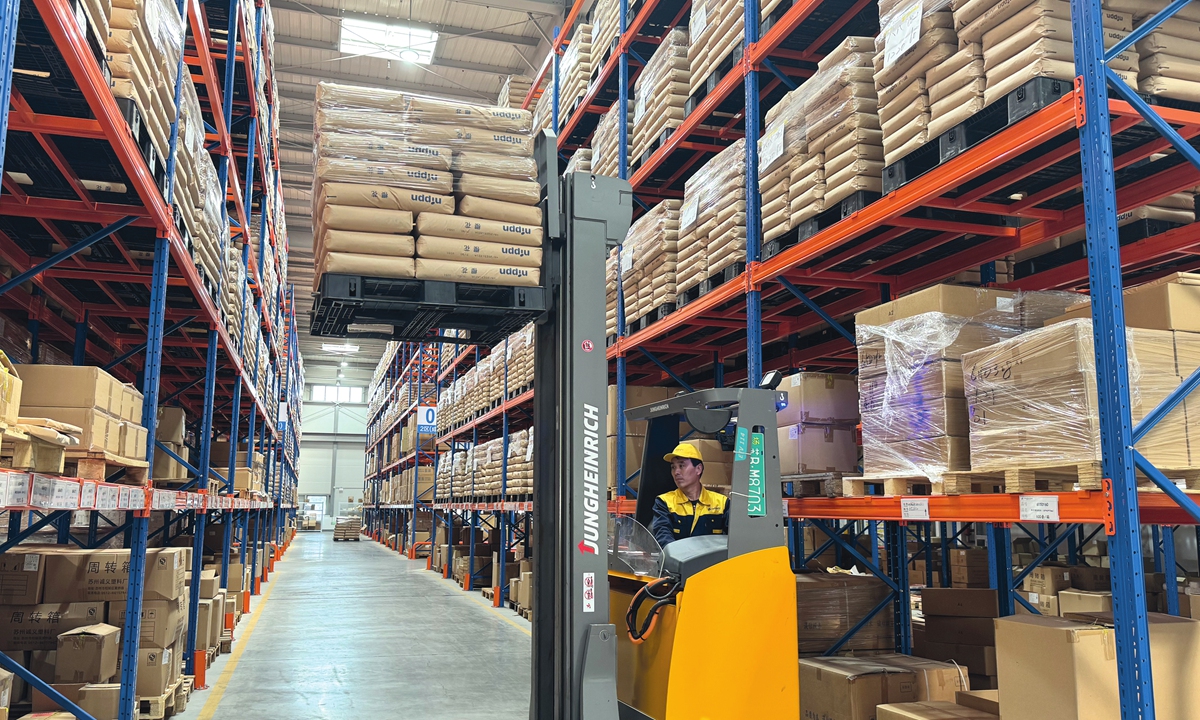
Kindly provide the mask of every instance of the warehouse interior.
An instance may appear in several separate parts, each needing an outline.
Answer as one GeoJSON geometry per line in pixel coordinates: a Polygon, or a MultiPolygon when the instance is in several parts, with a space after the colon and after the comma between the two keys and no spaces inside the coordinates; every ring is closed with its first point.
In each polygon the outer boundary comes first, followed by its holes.
{"type": "Polygon", "coordinates": [[[1183,0],[0,0],[0,720],[229,720],[378,718],[580,720],[1131,720],[1192,718],[1200,698],[1200,413],[1193,391],[1200,383],[1200,6],[1183,0]]]}

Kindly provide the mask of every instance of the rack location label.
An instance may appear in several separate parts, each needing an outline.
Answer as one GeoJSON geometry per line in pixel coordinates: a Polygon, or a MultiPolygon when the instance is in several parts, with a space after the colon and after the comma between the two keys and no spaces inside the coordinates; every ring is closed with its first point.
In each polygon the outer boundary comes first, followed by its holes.
{"type": "Polygon", "coordinates": [[[905,520],[930,520],[929,500],[926,498],[901,498],[901,518],[905,520]]]}
{"type": "Polygon", "coordinates": [[[1021,521],[1040,522],[1058,522],[1060,518],[1058,495],[1021,495],[1019,499],[1019,512],[1021,521]]]}

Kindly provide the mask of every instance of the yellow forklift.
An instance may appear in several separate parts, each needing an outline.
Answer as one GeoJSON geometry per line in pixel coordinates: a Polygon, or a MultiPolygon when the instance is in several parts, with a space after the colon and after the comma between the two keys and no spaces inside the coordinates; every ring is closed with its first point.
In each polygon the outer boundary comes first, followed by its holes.
{"type": "Polygon", "coordinates": [[[624,239],[632,217],[633,194],[627,181],[581,173],[559,174],[555,137],[545,130],[536,140],[547,243],[542,270],[548,310],[538,324],[535,360],[535,492],[533,538],[535,553],[531,720],[799,720],[796,593],[786,541],[776,431],[779,374],[768,374],[761,387],[700,390],[626,412],[627,419],[649,421],[635,517],[609,519],[605,491],[607,377],[605,347],[603,266],[608,249],[624,239]],[[699,433],[725,432],[735,438],[729,535],[687,538],[659,549],[647,530],[655,497],[676,487],[663,456],[679,442],[681,418],[699,433]]]}

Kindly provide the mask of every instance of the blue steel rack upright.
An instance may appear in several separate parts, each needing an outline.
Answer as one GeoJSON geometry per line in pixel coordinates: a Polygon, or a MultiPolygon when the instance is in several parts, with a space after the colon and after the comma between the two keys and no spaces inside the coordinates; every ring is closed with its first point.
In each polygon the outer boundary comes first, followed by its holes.
{"type": "MultiPolygon", "coordinates": [[[[220,585],[226,588],[236,524],[240,551],[257,559],[259,547],[282,547],[289,538],[294,511],[299,433],[299,389],[303,384],[290,291],[279,282],[273,296],[264,295],[264,263],[270,254],[272,275],[281,279],[287,232],[268,209],[280,210],[282,201],[271,109],[274,93],[264,4],[254,9],[255,43],[237,40],[247,30],[249,5],[233,0],[225,6],[182,0],[176,5],[184,31],[176,77],[164,187],[158,183],[136,147],[86,35],[66,0],[6,0],[0,18],[0,171],[11,131],[35,137],[70,186],[79,189],[72,166],[56,149],[54,137],[76,137],[112,145],[107,151],[133,190],[118,201],[98,203],[81,191],[79,201],[29,195],[6,180],[0,215],[35,219],[51,233],[54,222],[79,221],[106,227],[61,252],[42,263],[4,236],[0,255],[21,274],[0,287],[0,292],[32,313],[31,295],[16,287],[22,281],[34,282],[33,298],[44,292],[77,317],[73,326],[51,315],[32,314],[33,357],[48,336],[73,345],[75,364],[102,363],[120,378],[131,379],[132,371],[120,365],[146,351],[142,367],[143,423],[147,430],[146,464],[153,469],[156,450],[166,452],[197,476],[178,491],[111,486],[115,499],[110,507],[81,497],[77,504],[47,511],[25,504],[7,507],[10,530],[5,550],[51,522],[58,523],[60,540],[96,548],[123,534],[131,551],[127,614],[123,637],[139,638],[146,547],[160,533],[164,542],[189,531],[193,534],[193,577],[200,577],[207,520],[219,517],[224,528],[220,585]],[[266,353],[268,377],[258,378],[258,358],[249,359],[245,322],[235,343],[199,274],[172,213],[183,69],[205,90],[208,114],[206,145],[216,162],[225,215],[245,245],[246,298],[252,298],[263,324],[253,351],[266,353]],[[44,26],[49,44],[40,50],[57,53],[76,84],[73,91],[93,117],[38,114],[12,84],[22,8],[28,21],[44,26]],[[236,462],[232,452],[225,477],[209,464],[216,412],[228,412],[230,447],[237,448],[245,392],[248,403],[248,462],[257,447],[266,454],[267,495],[253,500],[236,496],[234,484],[236,462]],[[202,415],[197,432],[198,469],[155,439],[159,407],[172,401],[202,415]],[[149,303],[142,316],[148,323],[145,342],[122,340],[100,318],[139,316],[139,308],[124,305],[106,284],[141,282],[148,287],[149,303]],[[246,100],[250,125],[245,176],[240,178],[234,137],[235,77],[241,67],[249,78],[268,80],[266,108],[257,104],[253,82],[246,100]],[[154,229],[153,262],[150,274],[130,257],[124,238],[115,234],[125,227],[154,229]],[[75,260],[75,269],[60,265],[82,249],[107,242],[123,255],[134,272],[112,273],[113,265],[75,260]],[[205,329],[205,342],[172,342],[171,362],[164,365],[165,337],[197,320],[205,329]],[[75,297],[61,282],[88,279],[103,287],[112,305],[75,297]],[[71,535],[66,510],[90,510],[86,543],[71,535]],[[206,29],[213,10],[227,12],[228,32],[222,48],[206,29]],[[100,535],[101,507],[127,511],[128,521],[100,535]],[[185,284],[198,308],[175,309],[168,285],[185,284]],[[262,214],[257,252],[251,247],[248,220],[257,197],[262,214]],[[258,122],[267,122],[269,143],[255,147],[258,122]],[[150,533],[150,513],[165,512],[163,527],[150,533]],[[276,333],[286,333],[286,352],[282,357],[273,339],[276,333]],[[287,418],[282,423],[273,411],[277,401],[286,402],[287,418]],[[224,83],[218,83],[216,57],[224,53],[224,83]],[[199,365],[186,356],[206,349],[199,365]],[[22,531],[21,516],[27,512],[31,523],[22,531]],[[232,384],[231,401],[219,404],[232,384]],[[252,517],[256,531],[253,536],[246,531],[252,517]],[[205,368],[198,379],[189,371],[205,368]]],[[[121,720],[136,717],[137,643],[125,643],[121,677],[121,720]]],[[[188,673],[201,675],[207,660],[195,641],[199,593],[192,592],[185,658],[188,673]]],[[[80,718],[90,717],[2,654],[0,662],[80,718]]],[[[253,591],[266,578],[273,556],[256,575],[253,591]]]]}

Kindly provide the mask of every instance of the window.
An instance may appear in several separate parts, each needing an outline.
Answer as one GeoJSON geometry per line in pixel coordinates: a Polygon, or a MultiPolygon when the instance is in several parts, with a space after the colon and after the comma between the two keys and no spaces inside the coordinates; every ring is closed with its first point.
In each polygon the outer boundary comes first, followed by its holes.
{"type": "Polygon", "coordinates": [[[344,17],[341,21],[339,50],[343,53],[425,64],[431,63],[439,34],[435,31],[401,25],[344,17]]]}
{"type": "Polygon", "coordinates": [[[312,388],[311,399],[315,402],[348,403],[362,403],[364,388],[360,387],[354,387],[319,385],[314,385],[312,388]]]}

